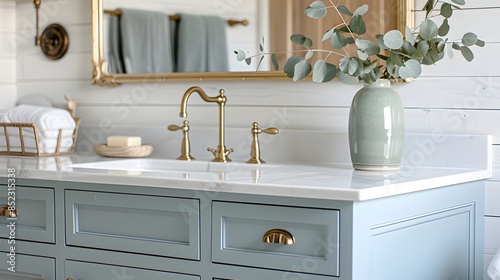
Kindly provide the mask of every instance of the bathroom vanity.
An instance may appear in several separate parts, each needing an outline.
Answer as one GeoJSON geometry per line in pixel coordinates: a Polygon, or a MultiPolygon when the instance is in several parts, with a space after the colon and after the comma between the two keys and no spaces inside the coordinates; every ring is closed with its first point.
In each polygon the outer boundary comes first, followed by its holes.
{"type": "MultiPolygon", "coordinates": [[[[5,225],[0,226],[0,279],[82,279],[148,280],[171,279],[177,280],[200,279],[204,280],[303,279],[379,280],[400,279],[411,280],[434,279],[482,279],[483,239],[483,180],[491,176],[491,139],[485,135],[447,142],[448,148],[478,155],[460,162],[447,151],[454,163],[436,160],[440,166],[416,166],[409,163],[398,173],[355,172],[348,164],[299,164],[293,163],[253,165],[239,163],[185,162],[159,159],[101,160],[90,163],[81,158],[78,163],[40,164],[43,159],[6,157],[0,158],[1,201],[7,201],[8,168],[15,168],[17,216],[15,238],[15,257],[16,273],[9,273],[9,231],[5,225]]],[[[2,224],[8,223],[7,218],[2,216],[2,224]]]]}

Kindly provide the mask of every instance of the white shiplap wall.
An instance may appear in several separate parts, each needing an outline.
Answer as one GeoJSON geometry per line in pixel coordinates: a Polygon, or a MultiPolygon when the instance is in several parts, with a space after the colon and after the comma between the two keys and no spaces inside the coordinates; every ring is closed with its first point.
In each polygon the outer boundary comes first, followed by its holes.
{"type": "MultiPolygon", "coordinates": [[[[42,4],[42,28],[51,22],[59,22],[68,29],[71,39],[69,53],[62,59],[56,62],[46,59],[32,43],[34,15],[33,3],[29,0],[16,0],[17,34],[17,87],[18,97],[39,93],[46,95],[56,104],[63,105],[63,94],[70,94],[79,104],[78,115],[83,118],[83,125],[97,127],[96,134],[79,136],[95,142],[104,141],[103,135],[121,127],[159,126],[158,138],[168,134],[164,129],[168,124],[179,123],[178,108],[181,95],[190,85],[200,85],[213,95],[218,88],[225,88],[228,96],[227,113],[227,127],[232,128],[249,128],[252,121],[259,121],[263,127],[281,120],[279,128],[283,130],[304,129],[346,132],[348,108],[353,95],[360,86],[347,86],[337,82],[319,85],[308,82],[293,83],[289,81],[237,82],[205,82],[125,85],[115,88],[104,88],[91,85],[91,45],[90,0],[44,0],[42,4]]],[[[406,109],[407,132],[493,134],[496,154],[500,153],[500,111],[500,68],[496,66],[496,54],[500,49],[500,34],[496,29],[500,24],[498,0],[468,0],[469,8],[454,15],[451,22],[453,30],[474,31],[488,43],[484,49],[474,49],[476,56],[474,63],[466,63],[458,53],[456,59],[441,61],[438,66],[425,68],[423,76],[415,83],[395,86],[402,96],[406,109]]],[[[500,245],[500,154],[495,157],[495,177],[488,181],[486,194],[487,202],[486,210],[485,261],[489,261],[500,245]]],[[[191,98],[190,103],[190,120],[193,132],[199,126],[217,127],[216,107],[201,102],[199,98],[191,98]]],[[[12,1],[1,0],[0,5],[0,34],[2,38],[12,33],[4,28],[13,26],[14,17],[12,1]]],[[[13,72],[0,67],[0,88],[16,93],[13,72]],[[9,77],[7,82],[2,81],[3,77],[9,77]]],[[[13,64],[10,69],[15,69],[12,60],[16,51],[0,41],[0,61],[13,64]]],[[[216,0],[222,3],[238,4],[236,0],[216,0]]],[[[422,7],[424,0],[418,0],[417,6],[422,7]]],[[[457,40],[462,36],[456,33],[457,40]]]]}
{"type": "Polygon", "coordinates": [[[7,1],[0,1],[0,112],[14,105],[16,100],[16,25],[15,0],[9,0],[7,1]]]}

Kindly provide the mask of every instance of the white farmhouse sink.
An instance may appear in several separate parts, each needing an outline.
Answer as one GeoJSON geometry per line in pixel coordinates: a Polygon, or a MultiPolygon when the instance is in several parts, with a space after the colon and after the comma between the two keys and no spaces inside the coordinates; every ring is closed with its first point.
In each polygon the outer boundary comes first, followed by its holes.
{"type": "Polygon", "coordinates": [[[71,165],[75,169],[87,169],[108,170],[131,171],[169,173],[226,173],[246,171],[256,170],[258,169],[279,167],[276,165],[260,165],[241,163],[235,163],[231,162],[227,163],[210,162],[204,161],[186,161],[162,159],[126,159],[122,160],[103,161],[77,164],[71,165]]]}

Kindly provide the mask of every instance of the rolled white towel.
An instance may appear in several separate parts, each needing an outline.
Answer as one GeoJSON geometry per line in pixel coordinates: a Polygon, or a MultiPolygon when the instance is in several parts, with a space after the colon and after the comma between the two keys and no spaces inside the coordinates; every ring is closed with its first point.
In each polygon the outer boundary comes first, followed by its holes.
{"type": "Polygon", "coordinates": [[[500,250],[499,250],[490,264],[487,271],[488,276],[493,280],[500,280],[500,250]]]}
{"type": "Polygon", "coordinates": [[[43,136],[45,138],[57,138],[60,129],[63,129],[62,137],[68,137],[73,135],[76,124],[73,118],[69,112],[63,109],[45,107],[41,107],[30,105],[20,105],[9,110],[2,118],[1,122],[12,123],[33,123],[37,128],[39,136],[43,136]]]}

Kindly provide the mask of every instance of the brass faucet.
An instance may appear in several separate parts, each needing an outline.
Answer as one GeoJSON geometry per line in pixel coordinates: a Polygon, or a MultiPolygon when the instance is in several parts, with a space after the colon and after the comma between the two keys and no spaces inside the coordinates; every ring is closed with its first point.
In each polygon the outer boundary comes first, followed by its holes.
{"type": "Polygon", "coordinates": [[[194,92],[198,93],[203,100],[210,103],[217,103],[219,106],[219,142],[217,150],[208,147],[208,151],[210,151],[214,154],[215,158],[212,160],[215,162],[228,162],[232,161],[228,158],[228,154],[234,151],[233,149],[226,150],[225,143],[225,116],[224,112],[227,99],[224,93],[225,93],[223,89],[219,90],[219,95],[214,97],[209,97],[203,90],[203,89],[197,86],[195,86],[188,89],[184,94],[182,98],[180,109],[180,117],[185,118],[187,117],[187,102],[191,94],[194,92]]]}

